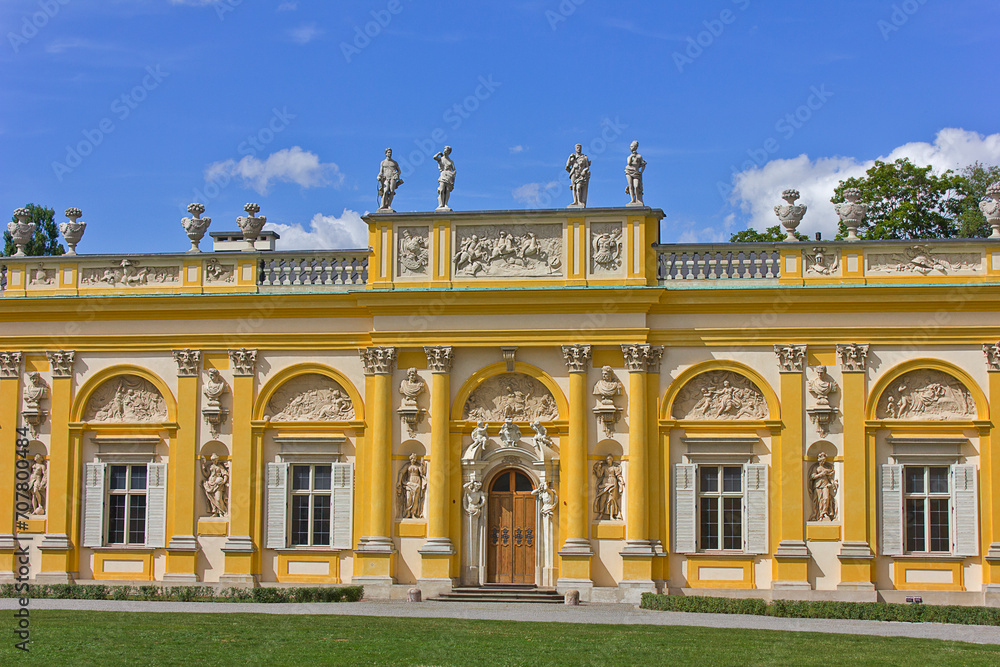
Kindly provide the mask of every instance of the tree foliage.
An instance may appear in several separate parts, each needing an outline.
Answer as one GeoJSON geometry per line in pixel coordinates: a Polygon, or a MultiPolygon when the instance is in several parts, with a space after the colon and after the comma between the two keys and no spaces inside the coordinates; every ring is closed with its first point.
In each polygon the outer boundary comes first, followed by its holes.
{"type": "MultiPolygon", "coordinates": [[[[34,234],[31,240],[25,248],[25,254],[29,256],[45,256],[62,255],[67,251],[59,241],[59,233],[54,218],[55,213],[53,209],[48,208],[29,203],[25,207],[31,212],[27,222],[34,222],[36,226],[34,234]]],[[[5,243],[4,256],[11,256],[17,251],[9,231],[4,231],[4,238],[5,243]]],[[[12,216],[12,221],[17,222],[16,216],[12,216]]]]}
{"type": "Polygon", "coordinates": [[[961,170],[961,176],[965,181],[965,195],[960,204],[960,209],[956,219],[958,226],[958,237],[988,237],[992,230],[988,225],[985,217],[979,206],[979,202],[987,197],[986,192],[989,186],[1000,181],[1000,166],[985,165],[977,161],[961,170]]]}
{"type": "MultiPolygon", "coordinates": [[[[786,237],[784,229],[779,225],[775,225],[766,229],[762,232],[754,229],[746,229],[731,235],[730,242],[737,243],[775,243],[784,241],[786,237]]],[[[810,239],[805,235],[796,231],[795,236],[800,241],[807,241],[810,239]]]]}

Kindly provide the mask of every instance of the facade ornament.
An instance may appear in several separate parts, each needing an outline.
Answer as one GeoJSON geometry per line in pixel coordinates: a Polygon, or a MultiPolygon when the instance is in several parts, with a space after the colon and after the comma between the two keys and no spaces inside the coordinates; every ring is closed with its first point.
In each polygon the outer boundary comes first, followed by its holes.
{"type": "Polygon", "coordinates": [[[480,458],[485,451],[488,441],[488,428],[485,421],[479,421],[471,434],[472,441],[470,445],[466,450],[462,458],[465,461],[474,461],[480,458]]]}
{"type": "Polygon", "coordinates": [[[379,206],[377,212],[384,213],[391,213],[395,211],[390,207],[398,187],[404,182],[400,177],[400,168],[397,162],[392,159],[392,148],[386,148],[384,153],[386,158],[381,162],[378,177],[377,175],[379,206]]]}
{"type": "Polygon", "coordinates": [[[615,375],[613,369],[609,366],[603,366],[601,379],[596,382],[593,389],[593,393],[597,398],[597,405],[592,409],[598,420],[602,424],[605,435],[608,439],[613,437],[615,424],[619,421],[622,409],[615,404],[615,397],[623,393],[623,386],[621,382],[615,375]]]}
{"type": "Polygon", "coordinates": [[[202,412],[206,422],[209,426],[212,438],[219,438],[221,426],[226,420],[229,412],[221,406],[222,395],[228,393],[229,388],[219,371],[214,368],[207,371],[208,379],[204,386],[203,393],[207,402],[202,412]]]}
{"type": "Polygon", "coordinates": [[[804,264],[806,274],[827,276],[836,274],[839,269],[839,263],[838,256],[836,251],[830,252],[824,247],[814,247],[811,253],[806,251],[804,264]]]}
{"type": "Polygon", "coordinates": [[[1000,239],[1000,182],[995,182],[985,191],[989,199],[985,199],[979,202],[979,206],[992,230],[992,234],[987,238],[994,239],[1000,239]]]}
{"type": "Polygon", "coordinates": [[[806,345],[774,345],[774,351],[778,360],[780,372],[803,372],[806,359],[806,345]]]}
{"type": "Polygon", "coordinates": [[[541,504],[540,512],[543,517],[551,517],[557,504],[557,494],[547,481],[542,481],[536,489],[531,492],[533,496],[536,496],[541,504]]]}
{"type": "Polygon", "coordinates": [[[809,521],[834,521],[837,517],[836,495],[839,485],[835,477],[835,469],[833,464],[827,460],[826,452],[820,452],[817,457],[817,462],[809,468],[809,495],[812,502],[812,510],[809,521]]]}
{"type": "Polygon", "coordinates": [[[243,251],[249,251],[251,252],[256,250],[255,244],[266,221],[266,216],[259,216],[255,215],[260,211],[260,206],[255,203],[248,203],[243,207],[248,216],[239,216],[237,219],[237,224],[240,229],[247,244],[243,251]]]}
{"type": "Polygon", "coordinates": [[[505,447],[515,447],[521,438],[521,432],[518,426],[513,421],[509,416],[503,423],[500,428],[499,436],[501,441],[505,447]]]}
{"type": "Polygon", "coordinates": [[[417,454],[411,453],[408,461],[401,470],[397,485],[397,494],[399,501],[401,518],[408,519],[423,517],[423,501],[427,486],[427,461],[420,461],[417,454]]]}
{"type": "Polygon", "coordinates": [[[516,356],[517,346],[504,346],[500,348],[502,356],[505,362],[507,372],[510,373],[514,372],[516,365],[516,356]]]}
{"type": "Polygon", "coordinates": [[[182,349],[184,350],[175,350],[172,352],[174,359],[177,364],[179,377],[190,377],[198,375],[201,356],[200,350],[182,349]]]}
{"type": "Polygon", "coordinates": [[[531,225],[529,230],[522,224],[498,224],[464,225],[457,228],[455,247],[452,258],[455,276],[464,278],[493,277],[544,277],[561,274],[563,247],[563,237],[560,225],[542,223],[531,225]]]}
{"type": "Polygon", "coordinates": [[[641,372],[658,373],[660,369],[660,364],[663,353],[663,346],[644,344],[622,344],[621,347],[624,357],[626,370],[629,372],[641,372]]]}
{"type": "Polygon", "coordinates": [[[535,420],[529,426],[534,430],[535,434],[532,439],[532,443],[537,453],[538,461],[544,460],[544,456],[545,448],[554,449],[554,445],[552,440],[547,434],[547,430],[539,421],[535,420]]]}
{"type": "Polygon", "coordinates": [[[858,198],[861,196],[861,191],[857,188],[848,188],[843,191],[843,195],[846,201],[835,205],[835,209],[841,221],[848,230],[847,241],[858,241],[860,240],[856,233],[858,227],[862,225],[869,209],[869,205],[864,203],[857,203],[858,198]]]}
{"type": "Polygon", "coordinates": [[[46,494],[48,479],[46,462],[41,454],[36,454],[33,459],[30,475],[27,482],[29,491],[31,498],[31,515],[46,515],[46,494]]]}
{"type": "Polygon", "coordinates": [[[39,429],[49,413],[40,407],[41,401],[49,395],[49,388],[39,372],[35,371],[27,372],[28,382],[24,390],[25,408],[22,413],[24,421],[28,424],[32,438],[38,438],[39,429]]]}
{"type": "Polygon", "coordinates": [[[914,245],[895,252],[866,254],[869,275],[909,275],[930,276],[964,274],[968,275],[980,273],[982,269],[982,254],[977,252],[972,253],[952,252],[948,253],[936,252],[926,245],[914,245]]]}
{"type": "Polygon", "coordinates": [[[1000,342],[995,343],[985,343],[982,345],[983,351],[986,357],[988,372],[1000,372],[1000,342]]]}
{"type": "Polygon", "coordinates": [[[407,427],[409,436],[414,438],[417,434],[416,427],[423,419],[427,411],[418,407],[418,397],[426,391],[426,383],[417,373],[416,368],[409,368],[406,373],[406,377],[400,382],[399,391],[402,397],[401,403],[398,413],[407,427]]]}
{"type": "Polygon", "coordinates": [[[111,423],[147,423],[166,422],[168,415],[166,403],[159,391],[151,382],[139,376],[128,374],[122,374],[109,379],[99,386],[92,395],[84,412],[84,421],[111,423]]]}
{"type": "Polygon", "coordinates": [[[27,221],[31,214],[29,209],[25,208],[17,208],[14,213],[16,220],[8,223],[7,228],[16,247],[16,251],[13,257],[21,257],[26,256],[25,250],[26,246],[30,243],[34,235],[36,223],[27,221]]]}
{"type": "Polygon", "coordinates": [[[608,455],[604,461],[599,461],[594,464],[593,473],[597,481],[594,509],[598,519],[622,520],[622,499],[625,488],[621,464],[615,461],[612,455],[608,455]]]}
{"type": "Polygon", "coordinates": [[[433,156],[438,163],[440,173],[439,180],[438,195],[439,203],[436,211],[441,212],[449,212],[452,210],[448,205],[450,196],[454,188],[456,172],[455,164],[450,157],[452,150],[451,146],[445,146],[442,152],[440,152],[433,156]]]}
{"type": "Polygon", "coordinates": [[[644,206],[643,199],[643,173],[646,166],[646,162],[638,152],[638,141],[633,141],[630,146],[631,153],[627,160],[625,171],[627,182],[625,193],[631,197],[631,201],[625,206],[636,206],[640,207],[644,206]]]}
{"type": "Polygon", "coordinates": [[[0,351],[0,378],[16,378],[20,376],[21,372],[21,364],[23,357],[22,351],[0,351]]]}
{"type": "Polygon", "coordinates": [[[573,197],[573,202],[568,208],[586,208],[590,174],[590,160],[582,151],[582,144],[576,144],[574,153],[568,157],[565,168],[569,175],[573,197]]]}
{"type": "Polygon", "coordinates": [[[563,345],[561,349],[567,368],[570,373],[583,373],[587,372],[589,362],[591,358],[592,350],[591,345],[563,345]]]}
{"type": "Polygon", "coordinates": [[[265,417],[273,422],[351,421],[356,416],[351,398],[336,380],[316,372],[295,377],[284,384],[276,391],[268,402],[265,417]]]}
{"type": "Polygon", "coordinates": [[[473,476],[470,480],[463,485],[465,492],[463,499],[463,510],[472,518],[479,518],[486,503],[486,496],[482,489],[482,485],[480,481],[473,476]]]}
{"type": "Polygon", "coordinates": [[[836,407],[831,405],[830,398],[838,389],[837,383],[827,374],[826,366],[817,366],[814,370],[814,375],[807,380],[807,389],[815,400],[815,404],[806,410],[810,418],[817,427],[820,435],[825,437],[829,432],[829,426],[838,411],[836,407]]]}
{"type": "Polygon", "coordinates": [[[192,203],[188,205],[187,210],[193,217],[183,217],[181,223],[191,243],[191,247],[187,252],[192,253],[201,252],[199,245],[211,223],[211,218],[208,217],[202,218],[201,214],[205,212],[205,206],[200,203],[192,203]]]}
{"type": "Polygon", "coordinates": [[[233,282],[234,264],[223,264],[215,258],[210,258],[204,265],[206,279],[211,282],[225,282],[229,283],[233,282]]]}
{"type": "Polygon", "coordinates": [[[673,403],[672,414],[675,419],[684,420],[713,421],[755,420],[767,419],[769,413],[767,403],[760,389],[745,376],[730,371],[716,370],[699,374],[684,386],[673,403]]]}
{"type": "Polygon", "coordinates": [[[600,226],[595,224],[592,228],[592,252],[593,268],[595,272],[599,270],[606,272],[617,272],[621,266],[621,259],[623,246],[621,226],[617,224],[600,226]]]}
{"type": "Polygon", "coordinates": [[[75,351],[59,350],[57,351],[47,351],[46,353],[50,366],[53,378],[62,377],[72,377],[75,358],[75,351]]]}
{"type": "Polygon", "coordinates": [[[838,344],[836,349],[842,372],[865,372],[869,350],[869,344],[862,344],[853,343],[849,344],[838,344]]]}
{"type": "Polygon", "coordinates": [[[398,260],[401,275],[425,275],[429,260],[428,241],[426,235],[426,228],[423,228],[419,234],[417,229],[411,235],[411,229],[402,229],[399,240],[398,260]]]}
{"type": "Polygon", "coordinates": [[[59,224],[59,229],[68,246],[67,256],[76,255],[76,247],[82,238],[87,226],[85,222],[77,222],[82,215],[82,211],[78,208],[73,207],[65,209],[65,216],[70,220],[59,224]]]}
{"type": "Polygon", "coordinates": [[[508,418],[523,422],[538,421],[551,421],[559,418],[558,409],[552,394],[540,381],[530,375],[514,372],[494,376],[485,381],[470,394],[463,409],[462,420],[502,421],[508,418]]]}
{"type": "Polygon", "coordinates": [[[785,205],[779,205],[774,207],[774,211],[786,232],[785,242],[795,242],[798,240],[795,235],[795,231],[807,211],[807,205],[796,205],[795,202],[800,196],[799,191],[792,189],[788,189],[782,192],[782,197],[786,203],[785,205]]]}
{"type": "Polygon", "coordinates": [[[39,263],[32,273],[27,274],[31,285],[50,285],[54,284],[55,280],[56,271],[45,267],[45,263],[39,263]]]}
{"type": "Polygon", "coordinates": [[[934,369],[918,369],[902,374],[879,398],[876,413],[878,419],[912,420],[931,421],[975,419],[976,413],[975,402],[966,386],[949,374],[934,369]]]}
{"type": "Polygon", "coordinates": [[[396,359],[396,347],[369,347],[358,350],[364,367],[364,373],[368,375],[391,374],[395,365],[396,359]]]}
{"type": "Polygon", "coordinates": [[[452,346],[424,346],[424,350],[427,360],[428,367],[432,373],[450,373],[453,360],[453,350],[452,346]]]}
{"type": "Polygon", "coordinates": [[[241,349],[229,349],[228,352],[233,370],[234,376],[241,377],[254,376],[258,349],[239,348],[241,349]]]}
{"type": "Polygon", "coordinates": [[[228,462],[222,462],[217,454],[212,454],[210,458],[205,456],[202,462],[202,472],[205,479],[202,484],[208,504],[209,514],[213,517],[224,517],[229,515],[228,500],[228,494],[231,476],[228,462]]]}

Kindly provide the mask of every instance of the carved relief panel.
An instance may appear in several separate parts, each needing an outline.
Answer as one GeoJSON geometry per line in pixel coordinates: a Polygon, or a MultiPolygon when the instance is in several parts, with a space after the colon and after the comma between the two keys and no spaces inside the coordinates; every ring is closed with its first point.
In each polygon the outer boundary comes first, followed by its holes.
{"type": "Polygon", "coordinates": [[[561,224],[500,224],[496,225],[464,225],[456,227],[452,263],[455,278],[522,277],[557,277],[563,275],[563,233],[561,224]]]}
{"type": "Polygon", "coordinates": [[[549,421],[558,419],[558,411],[555,400],[550,391],[540,382],[531,376],[520,373],[505,373],[489,379],[472,392],[465,404],[463,412],[463,420],[502,421],[508,418],[517,421],[549,421]]]}
{"type": "Polygon", "coordinates": [[[768,408],[763,395],[759,388],[746,377],[730,371],[719,370],[702,373],[691,380],[682,388],[674,402],[672,412],[674,418],[689,420],[759,420],[768,418],[768,408]]]}
{"type": "Polygon", "coordinates": [[[269,400],[265,416],[272,421],[349,421],[354,419],[355,413],[354,407],[349,396],[340,384],[328,377],[314,373],[299,376],[282,385],[269,400]]]}
{"type": "Polygon", "coordinates": [[[927,246],[913,245],[893,254],[874,254],[866,255],[869,275],[911,275],[934,276],[964,274],[966,275],[982,273],[983,267],[981,253],[931,251],[927,246]]]}
{"type": "Polygon", "coordinates": [[[94,392],[87,405],[84,415],[84,421],[93,422],[115,422],[119,423],[150,422],[162,422],[167,420],[167,410],[164,398],[152,383],[145,379],[134,375],[120,375],[105,382],[94,392]]]}
{"type": "Polygon", "coordinates": [[[590,228],[590,274],[595,275],[615,275],[619,273],[622,266],[623,238],[622,223],[593,223],[590,228]]]}
{"type": "Polygon", "coordinates": [[[876,412],[877,419],[915,420],[957,420],[974,419],[976,415],[976,406],[968,389],[954,377],[941,371],[929,369],[921,369],[908,372],[896,379],[880,397],[876,412]]]}
{"type": "Polygon", "coordinates": [[[429,228],[425,226],[414,226],[412,227],[401,227],[396,230],[397,236],[397,266],[396,275],[400,277],[425,277],[429,275],[429,228]]]}

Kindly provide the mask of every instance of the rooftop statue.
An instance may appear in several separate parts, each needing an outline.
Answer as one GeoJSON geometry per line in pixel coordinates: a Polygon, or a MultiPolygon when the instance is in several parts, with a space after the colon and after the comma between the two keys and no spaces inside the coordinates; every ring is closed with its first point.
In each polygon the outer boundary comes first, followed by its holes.
{"type": "Polygon", "coordinates": [[[388,147],[385,151],[385,158],[380,165],[380,171],[377,177],[378,184],[378,194],[380,206],[378,212],[394,212],[391,206],[396,190],[403,182],[400,176],[400,169],[398,163],[392,159],[392,149],[388,147]]]}
{"type": "Polygon", "coordinates": [[[452,149],[450,146],[445,146],[442,152],[437,153],[434,158],[438,163],[440,171],[438,192],[439,204],[436,211],[450,211],[452,210],[448,205],[449,198],[454,188],[456,172],[455,164],[450,157],[452,149]]]}
{"type": "Polygon", "coordinates": [[[571,188],[573,195],[573,203],[569,206],[572,208],[582,208],[586,207],[590,173],[590,161],[588,157],[582,153],[582,144],[576,144],[574,153],[569,156],[566,165],[566,170],[569,174],[571,183],[571,188]]]}
{"type": "Polygon", "coordinates": [[[643,199],[643,172],[646,166],[646,161],[637,153],[638,145],[638,141],[633,141],[630,146],[631,153],[627,160],[625,171],[627,179],[627,184],[625,192],[630,195],[631,200],[627,206],[644,206],[643,199]]]}

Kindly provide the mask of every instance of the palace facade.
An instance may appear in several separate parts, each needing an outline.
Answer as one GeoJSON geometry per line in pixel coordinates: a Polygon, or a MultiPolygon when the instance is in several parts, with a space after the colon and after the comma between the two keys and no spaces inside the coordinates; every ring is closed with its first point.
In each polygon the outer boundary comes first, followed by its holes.
{"type": "Polygon", "coordinates": [[[1000,467],[992,406],[1000,403],[1000,245],[992,240],[686,245],[657,245],[662,210],[641,207],[369,215],[370,250],[275,252],[272,239],[216,234],[216,252],[5,258],[0,313],[0,505],[0,578],[10,581],[18,571],[14,550],[27,545],[32,582],[220,582],[228,585],[363,583],[369,597],[399,597],[416,585],[428,596],[460,586],[512,583],[579,590],[584,600],[634,600],[643,590],[824,599],[1000,603],[1000,467]]]}

